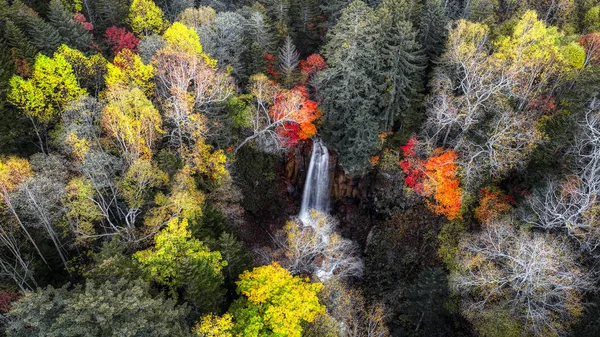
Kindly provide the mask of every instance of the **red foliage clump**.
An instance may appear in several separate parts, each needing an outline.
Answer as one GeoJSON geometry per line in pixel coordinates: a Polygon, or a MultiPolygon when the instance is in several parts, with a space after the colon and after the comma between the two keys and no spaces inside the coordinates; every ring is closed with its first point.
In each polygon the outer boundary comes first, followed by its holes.
{"type": "Polygon", "coordinates": [[[80,13],[76,13],[73,17],[74,20],[80,23],[85,30],[89,31],[93,30],[93,24],[87,21],[84,15],[80,13]]]}
{"type": "Polygon", "coordinates": [[[106,29],[105,36],[109,45],[114,53],[114,54],[118,54],[121,50],[126,49],[130,49],[133,53],[137,53],[137,47],[139,43],[139,39],[135,37],[133,33],[128,31],[124,28],[120,28],[115,26],[113,26],[106,29]]]}
{"type": "Polygon", "coordinates": [[[266,72],[274,78],[278,80],[281,75],[280,73],[276,68],[276,61],[275,57],[271,54],[265,53],[263,57],[266,63],[266,72]]]}
{"type": "Polygon", "coordinates": [[[460,182],[458,178],[458,166],[456,163],[457,155],[454,150],[444,150],[440,148],[434,151],[434,155],[428,159],[425,165],[425,174],[427,178],[424,183],[424,190],[427,195],[433,195],[434,203],[428,201],[428,205],[435,213],[444,215],[450,220],[460,218],[461,201],[462,191],[460,187],[460,182]]]}
{"type": "Polygon", "coordinates": [[[417,157],[415,147],[417,143],[417,138],[411,138],[401,149],[405,157],[399,164],[400,167],[406,175],[405,181],[406,185],[419,195],[426,197],[431,197],[433,201],[427,199],[427,204],[430,209],[437,214],[444,215],[450,220],[456,219],[461,217],[460,213],[462,193],[458,176],[458,165],[456,164],[457,154],[452,150],[444,150],[440,148],[435,150],[432,156],[425,160],[417,157]]]}
{"type": "Polygon", "coordinates": [[[321,112],[318,108],[318,103],[311,100],[310,101],[306,86],[297,86],[290,90],[278,93],[274,103],[269,112],[273,120],[286,119],[290,121],[278,128],[277,132],[284,141],[286,146],[294,146],[301,140],[310,139],[316,132],[316,126],[312,123],[321,116],[321,112]]]}
{"type": "Polygon", "coordinates": [[[9,312],[12,306],[12,303],[17,301],[20,297],[19,294],[15,293],[8,292],[0,290],[0,313],[5,313],[9,312]]]}
{"type": "Polygon", "coordinates": [[[304,74],[308,77],[319,71],[324,70],[327,66],[322,56],[318,54],[312,54],[305,60],[301,60],[299,63],[299,67],[303,74],[304,74]]]}

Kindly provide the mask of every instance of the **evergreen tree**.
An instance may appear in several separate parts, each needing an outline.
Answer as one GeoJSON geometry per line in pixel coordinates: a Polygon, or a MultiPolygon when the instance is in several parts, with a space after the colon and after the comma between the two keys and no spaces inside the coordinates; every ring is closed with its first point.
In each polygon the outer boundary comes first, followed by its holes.
{"type": "Polygon", "coordinates": [[[247,20],[240,14],[232,12],[223,12],[216,15],[213,27],[212,49],[209,53],[218,60],[220,66],[225,66],[229,65],[233,67],[233,73],[238,80],[245,81],[250,74],[247,74],[245,65],[242,58],[247,50],[244,40],[245,27],[247,26],[247,20]]]}
{"type": "Polygon", "coordinates": [[[93,14],[90,19],[94,24],[96,32],[100,32],[103,34],[107,28],[114,26],[122,26],[126,20],[129,12],[130,0],[96,0],[92,2],[94,7],[93,14]]]}
{"type": "Polygon", "coordinates": [[[15,304],[9,314],[12,318],[5,333],[10,337],[41,336],[115,337],[119,336],[144,337],[187,337],[185,319],[188,309],[184,306],[177,306],[173,300],[166,300],[161,296],[152,296],[149,284],[140,280],[130,281],[121,279],[98,284],[92,280],[87,281],[84,287],[78,286],[70,291],[66,286],[56,289],[51,287],[28,294],[15,304]]]}
{"type": "MultiPolygon", "coordinates": [[[[5,23],[4,37],[6,41],[6,45],[9,47],[13,58],[26,60],[29,64],[33,63],[33,62],[38,51],[36,47],[32,44],[28,40],[23,32],[11,21],[7,20],[5,23]]],[[[17,69],[18,72],[21,69],[17,69]]]]}
{"type": "Polygon", "coordinates": [[[445,14],[440,0],[426,0],[425,4],[422,9],[419,21],[419,41],[427,58],[429,66],[440,56],[444,48],[447,37],[447,31],[446,27],[448,20],[445,14]]]}
{"type": "Polygon", "coordinates": [[[322,10],[326,15],[328,19],[329,24],[332,25],[338,20],[341,15],[343,10],[353,1],[349,0],[323,0],[320,5],[322,10]]]}
{"type": "Polygon", "coordinates": [[[381,144],[378,135],[380,131],[378,97],[383,84],[381,80],[382,58],[377,49],[380,38],[380,26],[374,10],[361,1],[356,0],[345,9],[339,21],[329,34],[329,41],[324,48],[329,67],[319,75],[320,92],[322,99],[321,107],[325,116],[323,131],[326,142],[340,155],[340,161],[346,172],[353,174],[363,173],[369,165],[369,158],[375,154],[381,144]]]}
{"type": "Polygon", "coordinates": [[[411,107],[416,101],[424,58],[421,53],[421,47],[417,41],[416,33],[413,29],[408,16],[411,11],[411,5],[405,0],[384,0],[377,12],[382,29],[378,48],[384,63],[384,68],[381,74],[384,78],[385,87],[381,93],[381,100],[380,105],[383,110],[381,117],[381,129],[386,132],[391,131],[395,121],[402,117],[402,119],[410,122],[416,120],[411,114],[411,107]]]}
{"type": "Polygon", "coordinates": [[[251,9],[248,15],[247,42],[248,50],[247,62],[249,74],[253,74],[263,72],[265,69],[265,64],[264,55],[273,53],[274,39],[270,21],[266,15],[266,11],[263,6],[256,2],[251,9]]]}
{"type": "Polygon", "coordinates": [[[41,52],[47,55],[53,54],[59,46],[61,42],[61,38],[57,29],[36,15],[28,15],[25,19],[27,26],[27,34],[30,38],[31,43],[41,52]]]}
{"type": "Polygon", "coordinates": [[[282,40],[289,34],[289,27],[290,19],[289,12],[292,1],[288,0],[264,0],[265,6],[269,15],[272,18],[278,42],[282,40]]]}
{"type": "Polygon", "coordinates": [[[91,37],[88,31],[86,31],[80,23],[75,21],[72,14],[67,9],[60,0],[51,0],[49,6],[48,19],[51,25],[57,29],[62,40],[61,42],[73,48],[83,51],[87,51],[91,46],[91,37]]]}
{"type": "Polygon", "coordinates": [[[290,10],[290,17],[292,30],[291,35],[296,43],[300,53],[303,55],[309,55],[317,52],[324,37],[326,30],[326,20],[324,15],[320,8],[317,0],[301,0],[292,2],[293,5],[290,10]]]}
{"type": "Polygon", "coordinates": [[[299,54],[289,35],[287,36],[284,43],[280,49],[279,58],[279,67],[284,83],[288,86],[294,85],[295,80],[295,73],[297,69],[299,60],[299,54]]]}

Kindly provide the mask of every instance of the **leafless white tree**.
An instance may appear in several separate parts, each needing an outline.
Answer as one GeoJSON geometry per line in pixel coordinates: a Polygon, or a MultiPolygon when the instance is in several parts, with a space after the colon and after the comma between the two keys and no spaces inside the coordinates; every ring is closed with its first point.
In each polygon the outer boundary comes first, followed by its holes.
{"type": "Polygon", "coordinates": [[[534,226],[548,230],[558,230],[565,231],[571,237],[577,240],[583,248],[589,252],[595,251],[600,245],[600,229],[598,225],[598,210],[600,210],[600,202],[597,198],[600,193],[600,102],[594,99],[583,117],[579,122],[574,141],[567,154],[566,158],[572,158],[570,165],[570,173],[565,179],[549,178],[548,182],[544,188],[536,190],[527,199],[528,207],[522,209],[521,216],[524,221],[534,226]]]}
{"type": "Polygon", "coordinates": [[[281,248],[281,265],[294,274],[309,273],[324,281],[332,278],[337,279],[342,279],[355,276],[361,276],[363,272],[363,262],[358,256],[358,246],[350,240],[343,238],[335,232],[337,221],[332,217],[313,210],[310,214],[310,219],[305,223],[296,218],[288,222],[282,232],[275,236],[275,240],[281,248]]]}
{"type": "Polygon", "coordinates": [[[457,261],[460,268],[451,274],[450,281],[451,285],[463,298],[462,308],[467,317],[476,320],[487,311],[496,310],[505,310],[509,316],[517,320],[528,332],[538,336],[558,336],[573,322],[582,306],[582,292],[593,289],[593,283],[589,273],[577,263],[577,257],[567,242],[547,234],[539,233],[516,228],[511,218],[507,217],[485,225],[481,232],[465,236],[461,241],[457,261]]]}
{"type": "Polygon", "coordinates": [[[209,65],[199,55],[192,55],[187,52],[175,50],[167,46],[156,53],[152,58],[157,70],[156,77],[158,84],[158,92],[164,103],[165,109],[165,119],[171,127],[169,131],[170,141],[172,145],[179,148],[195,137],[197,133],[203,134],[207,132],[207,127],[204,114],[208,112],[210,107],[217,103],[224,101],[233,94],[235,86],[231,77],[222,71],[218,71],[209,65]]]}

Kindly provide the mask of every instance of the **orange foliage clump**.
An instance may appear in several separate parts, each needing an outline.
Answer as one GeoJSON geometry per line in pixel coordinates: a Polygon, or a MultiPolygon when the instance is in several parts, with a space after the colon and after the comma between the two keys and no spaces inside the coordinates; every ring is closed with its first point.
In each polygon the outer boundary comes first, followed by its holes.
{"type": "Polygon", "coordinates": [[[475,218],[481,223],[485,223],[510,210],[514,204],[514,200],[511,195],[506,195],[501,191],[495,188],[484,188],[480,190],[480,195],[479,206],[475,210],[475,218]]]}
{"type": "Polygon", "coordinates": [[[324,70],[327,66],[322,56],[318,54],[312,54],[305,60],[301,60],[299,63],[299,67],[302,72],[308,77],[319,71],[324,70]]]}
{"type": "Polygon", "coordinates": [[[416,156],[415,146],[417,142],[416,138],[411,138],[401,149],[405,157],[399,164],[406,175],[405,182],[408,187],[418,194],[427,197],[432,197],[433,200],[427,200],[427,204],[430,209],[437,214],[444,215],[450,220],[462,217],[460,213],[462,197],[462,192],[458,175],[458,166],[456,163],[457,155],[455,151],[451,150],[436,149],[431,157],[425,160],[421,159],[416,156]]]}
{"type": "Polygon", "coordinates": [[[590,61],[593,63],[600,63],[600,33],[592,33],[582,36],[578,41],[580,45],[584,47],[586,54],[586,61],[590,61]]]}
{"type": "Polygon", "coordinates": [[[428,205],[435,213],[444,215],[450,220],[460,218],[461,198],[461,193],[460,182],[458,178],[458,167],[455,162],[457,158],[456,152],[452,150],[448,150],[436,149],[433,156],[428,159],[425,165],[425,174],[427,178],[423,184],[425,193],[433,196],[435,203],[428,201],[428,205]]]}
{"type": "Polygon", "coordinates": [[[285,146],[294,146],[301,140],[309,139],[317,132],[316,127],[313,122],[321,116],[321,112],[318,108],[317,102],[310,100],[306,87],[302,86],[298,86],[290,90],[278,93],[274,103],[269,112],[273,120],[289,119],[289,122],[278,128],[277,132],[285,142],[285,146]]]}

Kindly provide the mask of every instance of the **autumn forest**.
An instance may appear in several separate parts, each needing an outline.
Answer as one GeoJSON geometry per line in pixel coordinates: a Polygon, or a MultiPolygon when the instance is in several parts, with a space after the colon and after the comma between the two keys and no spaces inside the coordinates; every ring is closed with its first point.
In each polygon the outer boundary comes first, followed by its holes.
{"type": "Polygon", "coordinates": [[[30,337],[600,337],[600,147],[600,0],[0,0],[0,337],[30,337]]]}

